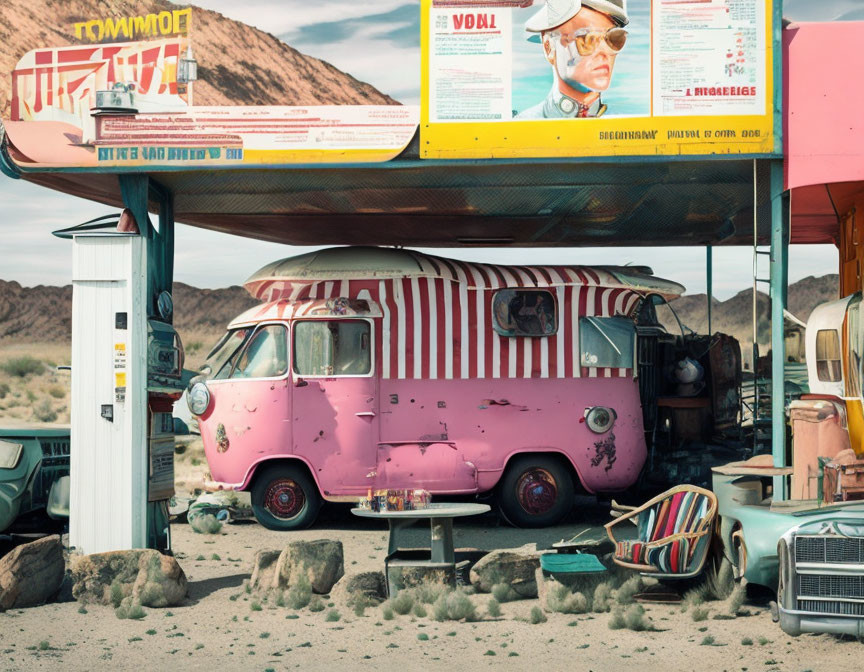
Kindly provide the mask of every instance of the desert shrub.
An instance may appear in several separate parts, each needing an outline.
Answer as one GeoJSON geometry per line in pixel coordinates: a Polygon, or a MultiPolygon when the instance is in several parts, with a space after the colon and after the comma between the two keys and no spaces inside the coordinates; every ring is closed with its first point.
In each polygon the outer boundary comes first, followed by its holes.
{"type": "Polygon", "coordinates": [[[705,636],[704,636],[700,644],[700,645],[707,646],[713,646],[715,643],[715,637],[711,635],[707,635],[705,636]]]}
{"type": "Polygon", "coordinates": [[[43,372],[45,368],[44,364],[39,360],[30,356],[19,357],[8,359],[0,364],[0,370],[11,376],[23,378],[29,375],[36,374],[43,372]]]}
{"type": "Polygon", "coordinates": [[[637,575],[629,578],[616,590],[616,599],[619,604],[632,604],[634,601],[634,596],[642,590],[643,586],[643,582],[641,577],[637,575]]]}
{"type": "Polygon", "coordinates": [[[0,383],[0,399],[3,399],[10,393],[11,389],[9,385],[5,383],[0,383]]]}
{"type": "Polygon", "coordinates": [[[112,583],[110,587],[110,597],[112,605],[115,609],[119,607],[123,601],[124,597],[122,586],[118,579],[115,579],[112,583]]]}
{"type": "Polygon", "coordinates": [[[194,516],[188,520],[190,526],[196,533],[203,534],[217,534],[221,531],[222,523],[216,519],[215,515],[209,514],[200,515],[194,516]]]}
{"type": "Polygon", "coordinates": [[[32,416],[36,421],[48,423],[56,421],[58,416],[50,400],[46,399],[32,407],[32,416]]]}
{"type": "Polygon", "coordinates": [[[415,617],[421,618],[425,618],[427,615],[427,611],[423,604],[418,602],[413,606],[412,612],[415,617]]]}
{"type": "Polygon", "coordinates": [[[509,584],[500,583],[493,585],[491,590],[493,597],[500,603],[507,602],[519,599],[518,594],[513,590],[509,584]]]}
{"type": "Polygon", "coordinates": [[[341,619],[341,615],[339,611],[335,609],[331,609],[327,614],[325,618],[326,622],[336,622],[341,619]]]}
{"type": "Polygon", "coordinates": [[[301,576],[285,593],[285,602],[289,608],[296,610],[301,609],[309,605],[312,598],[312,590],[310,582],[305,576],[301,576]]]}
{"type": "Polygon", "coordinates": [[[62,399],[66,396],[66,392],[64,388],[59,386],[50,386],[47,391],[50,396],[56,399],[62,399]]]}
{"type": "Polygon", "coordinates": [[[575,593],[571,592],[570,588],[558,582],[554,581],[550,583],[547,592],[546,608],[553,612],[569,614],[581,614],[587,612],[589,608],[588,599],[581,593],[577,592],[575,593]]]}
{"type": "Polygon", "coordinates": [[[433,617],[436,621],[455,620],[463,620],[471,621],[476,619],[476,613],[475,608],[469,597],[459,591],[451,591],[440,596],[433,605],[433,617]]]}
{"type": "Polygon", "coordinates": [[[735,584],[734,579],[734,571],[730,562],[724,559],[720,564],[719,568],[715,571],[710,570],[706,572],[706,578],[707,594],[709,598],[719,600],[725,600],[730,596],[734,589],[735,584]]]}
{"type": "Polygon", "coordinates": [[[696,607],[702,605],[706,600],[708,596],[708,586],[704,583],[686,592],[683,597],[681,608],[682,612],[686,612],[691,607],[696,607]]]}
{"type": "Polygon", "coordinates": [[[753,645],[753,641],[752,639],[748,637],[744,637],[741,641],[741,645],[746,646],[751,646],[753,645]]]}
{"type": "Polygon", "coordinates": [[[440,597],[450,591],[449,587],[439,582],[424,582],[414,588],[415,597],[418,601],[424,604],[434,604],[440,597]]]}
{"type": "Polygon", "coordinates": [[[385,603],[382,607],[382,616],[384,620],[393,620],[394,616],[393,610],[390,606],[385,603]]]}
{"type": "Polygon", "coordinates": [[[500,604],[493,596],[489,600],[487,610],[489,616],[493,618],[499,618],[502,614],[500,604]]]}
{"type": "Polygon", "coordinates": [[[624,621],[627,628],[634,631],[641,631],[653,629],[650,620],[647,616],[643,607],[638,604],[631,604],[624,613],[624,621]]]}
{"type": "Polygon", "coordinates": [[[308,607],[310,611],[314,612],[318,612],[322,611],[326,608],[324,603],[321,598],[316,595],[310,599],[308,607]]]}
{"type": "Polygon", "coordinates": [[[528,622],[535,625],[547,622],[547,618],[540,607],[534,606],[531,610],[529,615],[528,622]]]}
{"type": "Polygon", "coordinates": [[[618,608],[613,611],[608,624],[609,629],[613,630],[617,630],[626,628],[626,624],[623,609],[618,608]]]}
{"type": "Polygon", "coordinates": [[[738,584],[734,589],[728,600],[728,610],[731,615],[736,616],[746,600],[746,586],[742,584],[738,584]]]}
{"type": "Polygon", "coordinates": [[[709,609],[704,606],[697,606],[692,608],[691,615],[691,619],[695,622],[699,622],[707,620],[709,613],[709,609]]]}
{"type": "Polygon", "coordinates": [[[115,614],[118,619],[131,619],[138,620],[143,618],[147,615],[140,603],[136,600],[133,600],[130,596],[122,600],[120,604],[115,610],[115,614]]]}
{"type": "Polygon", "coordinates": [[[606,582],[597,585],[594,592],[592,603],[593,611],[596,613],[604,613],[610,611],[612,604],[612,596],[613,590],[611,584],[606,582]]]}
{"type": "Polygon", "coordinates": [[[390,599],[390,604],[395,613],[401,615],[405,615],[409,613],[414,605],[414,596],[409,590],[400,590],[395,596],[390,599]]]}

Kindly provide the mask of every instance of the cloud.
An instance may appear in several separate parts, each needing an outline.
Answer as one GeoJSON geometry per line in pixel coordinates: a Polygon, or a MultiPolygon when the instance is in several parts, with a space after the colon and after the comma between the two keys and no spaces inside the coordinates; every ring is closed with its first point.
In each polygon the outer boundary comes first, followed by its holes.
{"type": "Polygon", "coordinates": [[[279,37],[289,44],[300,47],[310,44],[317,45],[330,45],[340,43],[349,48],[360,32],[369,38],[388,43],[400,48],[409,47],[420,49],[420,18],[419,3],[405,4],[389,11],[364,15],[348,20],[341,19],[298,26],[279,37]]]}

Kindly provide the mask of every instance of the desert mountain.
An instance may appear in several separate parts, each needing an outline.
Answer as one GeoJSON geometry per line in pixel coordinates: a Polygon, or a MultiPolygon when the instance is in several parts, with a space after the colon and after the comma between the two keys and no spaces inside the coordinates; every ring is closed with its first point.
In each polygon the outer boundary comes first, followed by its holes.
{"type": "MultiPolygon", "coordinates": [[[[304,105],[327,104],[399,104],[395,100],[321,60],[304,55],[268,33],[227,18],[217,12],[192,7],[191,38],[196,59],[199,64],[199,80],[195,86],[196,105],[304,105]]],[[[164,0],[63,0],[1,0],[0,5],[0,117],[9,118],[11,73],[18,60],[29,50],[40,47],[63,46],[75,43],[73,23],[93,19],[118,18],[170,10],[179,6],[164,0]]]]}
{"type": "MultiPolygon", "coordinates": [[[[71,287],[38,286],[30,288],[22,287],[19,283],[0,280],[0,350],[4,344],[23,343],[68,343],[71,338],[71,287]]],[[[184,340],[201,341],[201,347],[208,347],[214,343],[230,320],[257,303],[242,288],[236,286],[218,290],[200,289],[181,283],[174,283],[174,298],[177,328],[184,340]]],[[[752,341],[751,313],[752,290],[746,290],[725,301],[713,301],[712,330],[731,334],[744,344],[752,341]]],[[[789,286],[789,310],[805,323],[815,305],[837,298],[838,275],[828,275],[818,278],[808,277],[789,286]]],[[[683,296],[672,304],[683,324],[701,333],[707,329],[706,294],[683,296]]],[[[766,344],[769,339],[769,303],[767,295],[759,293],[760,341],[766,344]]],[[[677,332],[679,327],[660,311],[659,315],[670,331],[677,332]]]]}

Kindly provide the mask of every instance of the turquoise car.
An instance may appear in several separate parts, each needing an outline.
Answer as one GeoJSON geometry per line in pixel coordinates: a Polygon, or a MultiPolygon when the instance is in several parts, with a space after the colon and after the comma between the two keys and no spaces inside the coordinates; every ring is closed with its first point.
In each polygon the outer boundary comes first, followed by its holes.
{"type": "Polygon", "coordinates": [[[0,428],[0,534],[10,531],[25,519],[45,512],[53,519],[68,519],[69,500],[70,432],[68,427],[25,427],[10,429],[0,428]]]}
{"type": "Polygon", "coordinates": [[[722,543],[724,560],[731,563],[736,577],[777,591],[777,616],[783,630],[793,636],[806,632],[820,632],[864,637],[864,500],[825,505],[812,500],[773,503],[769,495],[772,477],[788,475],[789,469],[753,468],[740,463],[714,468],[713,491],[718,496],[719,533],[722,543]]]}

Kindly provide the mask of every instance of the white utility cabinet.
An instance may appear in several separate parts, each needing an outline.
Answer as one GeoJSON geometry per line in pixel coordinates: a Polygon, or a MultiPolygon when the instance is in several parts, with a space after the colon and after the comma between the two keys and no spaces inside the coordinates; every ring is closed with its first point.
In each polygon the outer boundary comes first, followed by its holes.
{"type": "Polygon", "coordinates": [[[76,234],[73,239],[73,284],[70,542],[75,549],[86,554],[145,547],[148,491],[147,370],[146,262],[147,258],[147,239],[139,234],[105,233],[76,234]]]}

